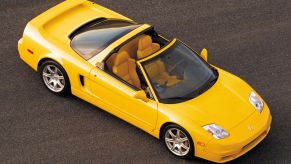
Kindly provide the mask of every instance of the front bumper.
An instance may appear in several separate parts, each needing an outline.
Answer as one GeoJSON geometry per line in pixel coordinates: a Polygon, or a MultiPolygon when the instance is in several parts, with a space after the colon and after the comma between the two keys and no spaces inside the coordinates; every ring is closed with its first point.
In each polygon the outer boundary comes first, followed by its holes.
{"type": "Polygon", "coordinates": [[[230,130],[230,136],[227,138],[219,140],[213,139],[209,142],[203,151],[199,151],[197,155],[199,157],[219,163],[221,163],[229,161],[239,157],[244,154],[250,150],[262,141],[267,135],[270,130],[272,119],[270,112],[266,105],[262,113],[255,112],[247,119],[237,126],[230,130]]]}

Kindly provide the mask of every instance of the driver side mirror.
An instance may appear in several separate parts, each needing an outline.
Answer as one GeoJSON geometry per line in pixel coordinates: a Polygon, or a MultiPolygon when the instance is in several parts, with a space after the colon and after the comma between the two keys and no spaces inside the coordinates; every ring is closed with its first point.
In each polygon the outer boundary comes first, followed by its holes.
{"type": "Polygon", "coordinates": [[[206,48],[203,48],[200,55],[206,62],[208,59],[208,52],[206,48]]]}
{"type": "Polygon", "coordinates": [[[149,100],[149,99],[146,95],[146,94],[144,90],[138,90],[140,91],[136,91],[133,96],[134,98],[142,100],[145,102],[148,102],[149,100]]]}

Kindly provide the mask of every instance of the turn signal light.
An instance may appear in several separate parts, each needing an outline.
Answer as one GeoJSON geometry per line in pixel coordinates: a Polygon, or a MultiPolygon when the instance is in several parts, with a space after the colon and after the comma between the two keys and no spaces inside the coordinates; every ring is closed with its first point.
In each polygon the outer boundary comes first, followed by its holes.
{"type": "Polygon", "coordinates": [[[31,54],[35,53],[31,50],[29,49],[28,49],[26,50],[31,54]]]}

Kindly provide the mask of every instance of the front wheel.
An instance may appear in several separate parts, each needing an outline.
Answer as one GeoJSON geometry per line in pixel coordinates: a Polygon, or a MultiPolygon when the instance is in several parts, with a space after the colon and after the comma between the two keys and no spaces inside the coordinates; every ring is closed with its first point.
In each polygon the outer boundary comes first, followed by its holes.
{"type": "Polygon", "coordinates": [[[43,82],[46,87],[47,88],[54,93],[63,96],[68,95],[70,92],[70,82],[66,73],[62,66],[57,63],[53,61],[49,60],[50,61],[46,61],[40,66],[39,73],[41,78],[43,82]]]}
{"type": "Polygon", "coordinates": [[[163,131],[163,141],[168,150],[173,154],[181,158],[188,158],[194,156],[194,145],[192,140],[188,132],[183,128],[179,126],[175,125],[168,125],[163,131]]]}

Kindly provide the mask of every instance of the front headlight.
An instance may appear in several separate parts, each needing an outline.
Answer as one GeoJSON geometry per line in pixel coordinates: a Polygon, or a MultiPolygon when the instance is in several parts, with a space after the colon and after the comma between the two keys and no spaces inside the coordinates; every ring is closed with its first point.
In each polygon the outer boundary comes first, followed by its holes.
{"type": "Polygon", "coordinates": [[[214,138],[218,139],[222,139],[228,137],[229,135],[229,133],[219,126],[215,124],[211,124],[203,126],[204,129],[211,134],[214,138]]]}
{"type": "Polygon", "coordinates": [[[257,96],[255,92],[251,92],[250,97],[249,95],[249,100],[252,105],[254,106],[257,111],[261,113],[263,109],[264,105],[263,101],[257,96]]]}

